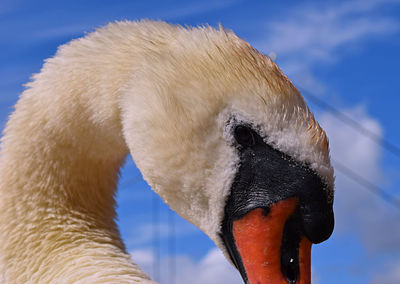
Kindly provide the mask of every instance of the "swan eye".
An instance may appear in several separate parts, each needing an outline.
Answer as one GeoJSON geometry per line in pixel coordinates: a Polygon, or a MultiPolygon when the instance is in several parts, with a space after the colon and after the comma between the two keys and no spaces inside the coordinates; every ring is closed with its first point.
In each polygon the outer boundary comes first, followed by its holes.
{"type": "Polygon", "coordinates": [[[241,145],[247,147],[256,145],[255,144],[255,138],[253,132],[249,127],[241,125],[239,125],[235,127],[234,132],[234,136],[237,142],[241,145]]]}

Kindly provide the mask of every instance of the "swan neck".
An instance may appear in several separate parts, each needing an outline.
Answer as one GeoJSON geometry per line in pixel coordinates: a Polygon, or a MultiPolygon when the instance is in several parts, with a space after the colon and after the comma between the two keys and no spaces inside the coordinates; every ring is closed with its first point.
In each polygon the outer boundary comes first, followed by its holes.
{"type": "Polygon", "coordinates": [[[115,274],[115,262],[128,280],[139,276],[147,278],[131,261],[122,242],[115,220],[115,195],[120,169],[128,152],[122,132],[119,105],[119,94],[128,72],[120,66],[116,69],[106,63],[104,68],[98,67],[96,56],[88,56],[86,61],[79,66],[81,70],[77,72],[72,60],[65,60],[66,54],[47,61],[40,73],[21,96],[5,128],[1,146],[0,167],[0,275],[0,282],[24,283],[28,281],[47,282],[45,278],[34,277],[53,277],[50,282],[70,274],[82,279],[81,270],[89,275],[91,270],[100,279],[102,273],[109,276],[115,274]],[[75,267],[82,262],[87,263],[87,267],[75,267]],[[101,262],[102,271],[98,272],[99,267],[96,261],[101,262]],[[77,259],[86,257],[91,263],[84,259],[77,259]],[[89,67],[94,70],[86,72],[89,67]]]}

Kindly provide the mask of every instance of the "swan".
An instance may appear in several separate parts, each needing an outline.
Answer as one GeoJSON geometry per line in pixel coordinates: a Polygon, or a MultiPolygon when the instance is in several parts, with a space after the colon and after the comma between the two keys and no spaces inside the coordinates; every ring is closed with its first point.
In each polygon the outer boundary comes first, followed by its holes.
{"type": "Polygon", "coordinates": [[[40,72],[34,76],[20,97],[6,125],[1,142],[0,187],[0,283],[155,283],[129,258],[116,224],[115,196],[119,172],[126,156],[131,155],[148,184],[175,211],[207,234],[240,272],[245,283],[310,283],[310,245],[328,239],[333,229],[333,197],[334,179],[326,134],[316,121],[299,92],[268,56],[260,53],[229,30],[208,27],[185,27],[147,20],[135,22],[126,21],[111,23],[83,37],[61,46],[54,57],[46,60],[40,72]]]}

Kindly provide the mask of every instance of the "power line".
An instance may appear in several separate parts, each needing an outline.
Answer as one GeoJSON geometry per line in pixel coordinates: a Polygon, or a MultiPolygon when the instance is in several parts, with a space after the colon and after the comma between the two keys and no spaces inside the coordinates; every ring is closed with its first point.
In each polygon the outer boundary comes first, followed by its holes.
{"type": "MultiPolygon", "coordinates": [[[[318,97],[303,89],[302,88],[301,92],[307,96],[312,102],[320,107],[329,111],[338,119],[349,126],[356,130],[363,135],[369,138],[381,147],[382,147],[396,156],[400,159],[400,147],[381,137],[375,133],[369,130],[364,127],[358,122],[342,112],[330,104],[318,98],[318,97]]],[[[335,169],[342,173],[347,177],[351,179],[357,183],[361,185],[372,193],[379,198],[391,204],[396,208],[400,210],[400,200],[398,199],[381,188],[355,172],[340,162],[332,160],[335,164],[335,169]]]]}
{"type": "Polygon", "coordinates": [[[170,227],[170,233],[168,245],[168,249],[170,257],[169,258],[169,283],[171,284],[175,284],[176,280],[176,261],[175,257],[176,253],[176,248],[175,244],[176,244],[175,239],[176,235],[175,228],[175,219],[172,210],[169,210],[168,217],[169,229],[170,227]]]}
{"type": "MultiPolygon", "coordinates": [[[[152,221],[154,226],[153,233],[154,246],[153,249],[154,258],[153,267],[154,279],[160,279],[160,261],[161,255],[160,248],[161,242],[160,238],[160,234],[158,230],[159,216],[160,213],[159,202],[156,196],[153,196],[152,205],[152,221]]],[[[176,261],[175,257],[176,247],[176,228],[174,215],[172,210],[168,210],[168,221],[170,232],[168,241],[169,263],[169,283],[172,284],[176,283],[176,261]]],[[[121,189],[126,188],[135,184],[143,180],[140,174],[131,177],[124,181],[119,187],[121,189]]]]}
{"type": "Polygon", "coordinates": [[[158,224],[159,226],[159,213],[160,209],[159,206],[159,202],[157,197],[154,193],[153,198],[153,208],[152,212],[153,222],[153,239],[154,243],[153,250],[154,255],[153,270],[154,279],[158,280],[159,282],[160,278],[160,259],[161,255],[160,250],[160,238],[158,224]]]}
{"type": "MultiPolygon", "coordinates": [[[[160,205],[157,196],[153,193],[152,202],[152,220],[153,228],[152,232],[153,236],[152,237],[154,245],[153,246],[154,261],[153,262],[153,275],[154,279],[159,280],[161,279],[161,248],[160,231],[159,233],[160,205]]],[[[135,184],[143,180],[140,174],[130,177],[122,183],[119,187],[120,190],[126,188],[135,184]]]]}
{"type": "Polygon", "coordinates": [[[363,126],[358,122],[349,116],[339,110],[330,104],[322,100],[316,96],[307,91],[302,89],[301,92],[315,104],[324,109],[329,110],[333,114],[340,120],[349,126],[356,130],[363,135],[369,138],[377,144],[393,154],[399,158],[400,158],[400,147],[371,131],[363,126]]]}
{"type": "Polygon", "coordinates": [[[378,197],[389,203],[396,208],[400,210],[400,200],[398,199],[381,188],[373,183],[369,181],[346,166],[338,161],[332,160],[333,161],[335,165],[335,169],[336,169],[347,177],[351,179],[362,186],[367,189],[378,197]]]}

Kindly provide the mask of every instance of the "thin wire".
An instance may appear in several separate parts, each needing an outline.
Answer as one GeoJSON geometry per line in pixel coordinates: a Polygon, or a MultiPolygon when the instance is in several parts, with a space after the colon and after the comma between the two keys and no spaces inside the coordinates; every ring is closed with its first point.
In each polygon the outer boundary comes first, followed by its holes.
{"type": "Polygon", "coordinates": [[[333,161],[335,165],[335,169],[342,173],[347,177],[351,179],[362,186],[367,189],[381,199],[387,202],[393,206],[397,209],[400,210],[400,200],[373,183],[369,181],[346,166],[338,161],[332,160],[333,161]]]}
{"type": "Polygon", "coordinates": [[[169,226],[171,234],[170,234],[168,246],[169,254],[170,255],[169,262],[170,267],[169,272],[169,283],[171,284],[175,284],[176,280],[176,261],[175,257],[176,255],[175,250],[176,252],[175,239],[176,235],[175,224],[175,220],[173,212],[169,209],[168,220],[169,226]]]}
{"type": "Polygon", "coordinates": [[[301,92],[315,104],[324,109],[328,110],[336,116],[340,120],[346,124],[359,132],[365,136],[369,138],[377,144],[393,154],[399,158],[400,158],[400,147],[371,131],[363,126],[358,122],[339,110],[328,103],[320,99],[316,96],[307,91],[302,89],[301,92]]]}
{"type": "MultiPolygon", "coordinates": [[[[381,147],[385,148],[387,150],[399,158],[400,158],[400,148],[394,144],[362,126],[361,124],[347,115],[337,109],[328,103],[318,98],[318,97],[303,89],[302,88],[302,92],[308,98],[315,104],[322,108],[330,111],[335,117],[354,129],[358,131],[363,135],[369,138],[381,147]]],[[[335,169],[342,173],[346,176],[362,186],[368,190],[373,193],[378,197],[389,203],[396,208],[400,210],[400,200],[395,197],[381,188],[355,172],[340,162],[332,160],[335,164],[335,169]]]]}
{"type": "Polygon", "coordinates": [[[160,276],[160,246],[159,225],[159,202],[156,195],[154,193],[153,200],[153,208],[152,212],[153,218],[153,239],[154,243],[153,248],[154,257],[153,268],[154,279],[158,280],[159,282],[160,276]]]}
{"type": "MultiPolygon", "coordinates": [[[[174,256],[176,255],[176,228],[174,215],[171,209],[168,214],[168,220],[170,231],[170,235],[168,243],[168,249],[170,257],[169,263],[170,267],[169,272],[169,284],[176,284],[176,260],[174,256]]],[[[155,255],[153,266],[154,276],[157,280],[160,275],[160,238],[158,230],[159,216],[159,202],[155,195],[153,197],[153,219],[154,229],[153,233],[154,247],[154,257],[155,255]]],[[[120,185],[120,189],[126,188],[135,184],[141,181],[142,179],[140,175],[136,175],[131,177],[125,181],[120,185]]]]}

